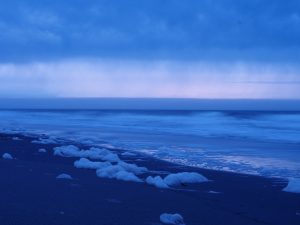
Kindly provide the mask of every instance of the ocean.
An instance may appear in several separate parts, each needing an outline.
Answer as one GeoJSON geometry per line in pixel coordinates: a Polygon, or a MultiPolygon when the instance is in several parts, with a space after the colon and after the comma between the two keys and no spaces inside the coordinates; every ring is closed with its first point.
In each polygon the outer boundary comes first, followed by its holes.
{"type": "Polygon", "coordinates": [[[203,168],[270,177],[293,178],[300,178],[300,112],[244,111],[208,111],[186,110],[0,110],[0,132],[5,133],[18,133],[30,135],[48,135],[52,141],[74,141],[80,143],[96,146],[125,149],[127,151],[138,152],[153,157],[179,164],[203,168]]]}

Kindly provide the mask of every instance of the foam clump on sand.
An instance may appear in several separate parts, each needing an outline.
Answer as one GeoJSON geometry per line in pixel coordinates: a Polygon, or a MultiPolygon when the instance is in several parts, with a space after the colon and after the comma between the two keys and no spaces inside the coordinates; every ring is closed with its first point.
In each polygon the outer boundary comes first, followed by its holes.
{"type": "Polygon", "coordinates": [[[134,153],[129,152],[125,152],[120,155],[124,156],[128,156],[131,157],[132,156],[136,156],[136,154],[134,153]]]}
{"type": "Polygon", "coordinates": [[[63,174],[59,174],[56,178],[57,179],[63,179],[72,180],[73,179],[69,174],[61,173],[63,174]]]}
{"type": "Polygon", "coordinates": [[[105,178],[115,179],[119,180],[128,181],[138,182],[142,182],[143,181],[134,174],[134,173],[126,171],[122,166],[118,165],[113,165],[99,169],[96,170],[96,173],[98,177],[105,178]]]}
{"type": "Polygon", "coordinates": [[[140,167],[135,164],[126,163],[119,158],[117,154],[111,152],[110,150],[98,148],[93,147],[87,150],[82,150],[77,147],[73,145],[67,145],[69,146],[54,147],[54,155],[58,156],[67,157],[78,157],[81,159],[74,161],[74,167],[82,169],[95,169],[98,177],[114,179],[126,181],[143,182],[137,175],[143,174],[149,170],[145,167],[140,167]],[[90,160],[102,160],[100,161],[92,161],[90,160]]]}
{"type": "Polygon", "coordinates": [[[160,221],[165,224],[182,225],[184,225],[183,217],[180,214],[176,213],[174,214],[164,213],[160,215],[160,221]]]}
{"type": "Polygon", "coordinates": [[[84,158],[82,158],[74,162],[74,166],[77,168],[86,169],[96,169],[96,173],[98,177],[105,178],[116,179],[125,181],[142,182],[142,180],[136,176],[138,175],[148,171],[146,167],[140,167],[134,164],[131,164],[121,161],[114,165],[111,163],[107,161],[101,162],[97,162],[89,161],[91,160],[84,158]]]}
{"type": "Polygon", "coordinates": [[[40,138],[37,140],[33,140],[32,143],[39,144],[57,144],[57,142],[54,138],[48,137],[50,138],[40,138]]]}
{"type": "Polygon", "coordinates": [[[208,179],[202,175],[198,173],[194,172],[180,172],[182,173],[171,174],[167,175],[164,179],[164,181],[167,185],[171,186],[175,186],[188,183],[200,183],[208,181],[208,179]]]}
{"type": "Polygon", "coordinates": [[[84,158],[80,158],[80,159],[74,162],[74,166],[77,168],[82,169],[99,169],[107,167],[113,165],[109,162],[95,162],[91,161],[88,159],[84,158]]]}
{"type": "Polygon", "coordinates": [[[58,156],[67,157],[80,157],[79,155],[80,149],[77,147],[73,145],[69,145],[65,146],[57,147],[53,148],[54,152],[54,155],[58,156]]]}
{"type": "Polygon", "coordinates": [[[13,159],[12,155],[8,153],[4,153],[2,156],[3,159],[9,160],[13,159]]]}
{"type": "Polygon", "coordinates": [[[95,148],[93,147],[88,150],[81,150],[77,147],[73,145],[69,145],[67,146],[55,147],[54,150],[54,155],[65,157],[72,157],[87,158],[112,162],[116,162],[120,161],[120,160],[117,154],[115,154],[110,151],[105,149],[95,148]]]}
{"type": "Polygon", "coordinates": [[[48,151],[46,149],[42,148],[37,151],[40,153],[46,153],[48,151]]]}
{"type": "Polygon", "coordinates": [[[288,192],[296,193],[300,193],[300,178],[289,178],[289,182],[287,186],[283,189],[283,191],[288,192]]]}
{"type": "Polygon", "coordinates": [[[123,167],[126,171],[131,172],[137,175],[142,174],[149,171],[148,170],[146,167],[140,167],[135,164],[133,164],[127,163],[123,161],[119,161],[118,164],[119,166],[123,167]]]}
{"type": "Polygon", "coordinates": [[[169,187],[160,176],[154,176],[156,177],[148,176],[146,179],[146,183],[150,185],[152,185],[158,188],[169,188],[169,187]]]}
{"type": "Polygon", "coordinates": [[[192,183],[200,183],[208,181],[208,179],[202,175],[198,173],[194,172],[182,172],[180,173],[170,174],[165,177],[166,178],[162,178],[159,176],[153,177],[151,176],[147,177],[146,182],[147,183],[156,187],[161,188],[167,188],[171,186],[178,186],[183,184],[192,183]]]}
{"type": "Polygon", "coordinates": [[[21,141],[22,139],[18,137],[13,137],[12,140],[17,141],[21,141]]]}

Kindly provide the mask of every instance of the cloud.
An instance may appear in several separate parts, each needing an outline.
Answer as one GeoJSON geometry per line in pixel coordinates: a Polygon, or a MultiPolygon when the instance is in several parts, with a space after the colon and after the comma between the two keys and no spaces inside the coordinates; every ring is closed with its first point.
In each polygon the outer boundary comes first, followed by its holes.
{"type": "Polygon", "coordinates": [[[287,98],[296,99],[300,97],[300,71],[299,66],[292,64],[267,64],[240,62],[232,62],[214,63],[201,61],[197,62],[133,60],[120,60],[71,59],[62,61],[0,64],[0,97],[104,97],[154,97],[211,98],[276,98],[283,99],[287,98]]]}
{"type": "Polygon", "coordinates": [[[148,1],[132,0],[130,4],[115,0],[107,1],[101,0],[96,2],[80,0],[74,2],[70,0],[60,1],[43,1],[43,3],[33,0],[22,1],[12,0],[8,3],[2,4],[0,10],[0,61],[35,60],[42,58],[59,59],[67,57],[101,57],[150,58],[209,59],[213,60],[217,58],[226,59],[230,57],[234,59],[252,59],[297,61],[299,57],[300,39],[299,13],[300,3],[296,0],[291,0],[288,5],[280,0],[260,1],[225,1],[221,0],[203,1],[192,0],[188,2],[177,0],[163,2],[159,0],[148,1]]]}
{"type": "Polygon", "coordinates": [[[53,12],[48,11],[44,9],[40,10],[35,9],[31,9],[27,7],[21,10],[24,22],[26,22],[35,26],[50,27],[52,26],[55,27],[59,26],[61,22],[59,16],[53,12]]]}

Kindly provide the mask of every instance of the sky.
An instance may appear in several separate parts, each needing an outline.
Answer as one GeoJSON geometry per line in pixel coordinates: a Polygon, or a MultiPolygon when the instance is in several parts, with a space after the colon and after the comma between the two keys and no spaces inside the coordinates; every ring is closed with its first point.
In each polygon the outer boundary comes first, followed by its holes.
{"type": "Polygon", "coordinates": [[[12,0],[0,3],[0,98],[44,98],[103,97],[195,98],[222,99],[300,99],[300,2],[296,0],[186,0],[132,0],[128,1],[114,0],[12,0]]]}

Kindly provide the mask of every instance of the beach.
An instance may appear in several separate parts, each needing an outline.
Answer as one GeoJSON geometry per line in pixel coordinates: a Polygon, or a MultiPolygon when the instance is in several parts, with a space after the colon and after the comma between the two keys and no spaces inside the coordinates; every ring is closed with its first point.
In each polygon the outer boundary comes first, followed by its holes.
{"type": "Polygon", "coordinates": [[[160,189],[145,183],[129,182],[112,179],[96,177],[94,170],[74,168],[73,164],[76,159],[71,157],[62,157],[54,156],[53,148],[62,144],[51,144],[31,143],[38,138],[12,134],[0,134],[0,147],[1,155],[8,152],[13,156],[12,160],[1,159],[0,168],[1,185],[0,220],[1,225],[35,225],[98,224],[109,225],[107,224],[124,225],[161,224],[159,218],[162,213],[178,213],[183,216],[185,224],[196,225],[239,224],[281,224],[295,225],[300,223],[300,194],[281,191],[288,183],[283,179],[274,179],[257,176],[210,170],[179,165],[171,163],[140,154],[127,156],[122,156],[123,149],[117,149],[111,150],[120,156],[123,161],[146,167],[151,171],[142,176],[142,180],[148,175],[153,173],[164,174],[182,172],[197,172],[208,178],[208,182],[184,185],[169,189],[160,189]],[[63,173],[70,174],[73,179],[56,179],[58,175],[63,173]],[[38,152],[42,148],[47,152],[38,152]]]}
{"type": "Polygon", "coordinates": [[[113,0],[65,0],[61,1],[11,0],[0,2],[0,225],[300,225],[300,0],[280,1],[168,0],[133,0],[129,1],[113,0]]]}

